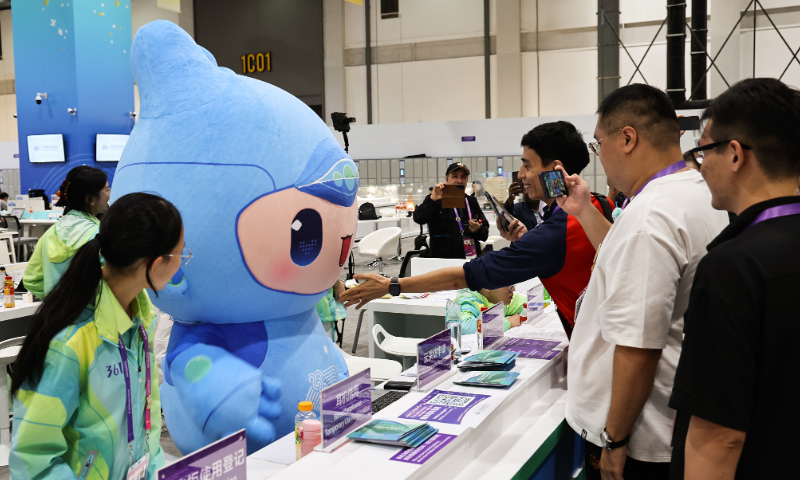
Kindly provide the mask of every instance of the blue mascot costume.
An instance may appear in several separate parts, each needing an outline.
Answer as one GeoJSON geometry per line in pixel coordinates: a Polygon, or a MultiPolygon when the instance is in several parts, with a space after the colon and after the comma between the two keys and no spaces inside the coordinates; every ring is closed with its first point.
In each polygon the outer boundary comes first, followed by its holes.
{"type": "Polygon", "coordinates": [[[153,302],[176,320],[163,366],[162,405],[174,443],[186,454],[246,427],[249,454],[293,430],[298,401],[311,401],[319,413],[321,389],[349,376],[342,354],[326,335],[314,306],[334,283],[348,257],[357,224],[356,193],[359,181],[356,165],[340,147],[327,126],[307,105],[279,88],[218,67],[212,55],[175,24],[157,20],[139,29],[132,46],[131,61],[141,100],[140,115],[117,168],[113,188],[113,197],[140,191],[157,193],[175,204],[183,215],[186,245],[194,255],[153,302]]]}

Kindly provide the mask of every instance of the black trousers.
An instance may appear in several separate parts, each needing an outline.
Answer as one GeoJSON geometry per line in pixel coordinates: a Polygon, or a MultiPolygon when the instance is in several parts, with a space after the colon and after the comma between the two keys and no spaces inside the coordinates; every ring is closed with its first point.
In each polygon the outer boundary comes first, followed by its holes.
{"type": "MultiPolygon", "coordinates": [[[[670,464],[669,462],[660,463],[644,462],[627,457],[624,468],[623,473],[625,480],[668,480],[670,464]]],[[[584,468],[587,480],[601,480],[601,474],[599,468],[602,448],[595,445],[587,441],[585,443],[585,463],[584,468]]]]}

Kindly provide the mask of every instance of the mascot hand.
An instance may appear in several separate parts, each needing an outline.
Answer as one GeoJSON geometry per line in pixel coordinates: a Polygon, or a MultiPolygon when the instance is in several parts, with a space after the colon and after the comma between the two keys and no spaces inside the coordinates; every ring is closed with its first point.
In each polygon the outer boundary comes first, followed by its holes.
{"type": "Polygon", "coordinates": [[[169,364],[172,379],[184,408],[200,430],[208,437],[216,439],[222,438],[243,428],[247,428],[248,445],[253,441],[262,446],[274,440],[275,432],[268,419],[278,418],[281,412],[280,406],[277,402],[281,394],[281,387],[277,380],[263,378],[261,371],[220,347],[201,344],[194,344],[177,354],[169,364]]]}

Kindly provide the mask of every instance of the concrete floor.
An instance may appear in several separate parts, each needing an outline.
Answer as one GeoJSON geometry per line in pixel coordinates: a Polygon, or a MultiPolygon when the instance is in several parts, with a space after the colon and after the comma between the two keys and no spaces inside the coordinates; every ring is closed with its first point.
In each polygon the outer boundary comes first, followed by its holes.
{"type": "MultiPolygon", "coordinates": [[[[342,347],[346,352],[351,353],[358,320],[359,312],[352,308],[347,308],[348,317],[344,322],[343,342],[342,347]]],[[[368,331],[366,321],[363,321],[360,331],[358,344],[355,355],[368,357],[368,331]]],[[[356,273],[377,273],[379,268],[364,266],[374,259],[358,255],[357,246],[354,252],[356,273]]],[[[161,434],[161,444],[165,454],[177,457],[182,456],[176,447],[167,431],[161,434]]],[[[384,260],[384,276],[399,276],[401,262],[394,260],[384,260]]],[[[402,240],[401,244],[403,252],[413,249],[414,237],[402,240]]],[[[0,480],[8,480],[10,476],[9,467],[0,467],[0,480]]],[[[346,266],[340,277],[343,281],[346,277],[347,269],[346,266]]]]}

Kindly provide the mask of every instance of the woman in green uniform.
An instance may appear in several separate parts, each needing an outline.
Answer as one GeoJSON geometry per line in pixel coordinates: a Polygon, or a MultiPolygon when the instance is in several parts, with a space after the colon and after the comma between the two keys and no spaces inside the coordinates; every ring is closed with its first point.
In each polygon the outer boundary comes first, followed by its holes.
{"type": "Polygon", "coordinates": [[[165,464],[160,442],[160,400],[153,344],[155,315],[146,290],[160,291],[183,264],[187,264],[192,255],[184,252],[184,236],[180,213],[170,202],[151,194],[133,193],[119,198],[103,217],[98,234],[78,250],[61,279],[45,299],[32,321],[13,371],[14,416],[11,451],[9,461],[11,476],[16,479],[131,479],[132,469],[144,469],[146,479],[155,480],[155,471],[165,464]],[[101,253],[106,263],[101,266],[101,253]]]}
{"type": "Polygon", "coordinates": [[[97,217],[108,209],[110,191],[106,173],[98,169],[87,166],[79,166],[70,171],[60,188],[58,201],[55,205],[64,207],[64,215],[54,226],[47,230],[38,242],[26,268],[23,280],[25,288],[42,300],[53,288],[65,271],[71,259],[80,247],[93,238],[97,233],[100,223],[97,217]]]}

